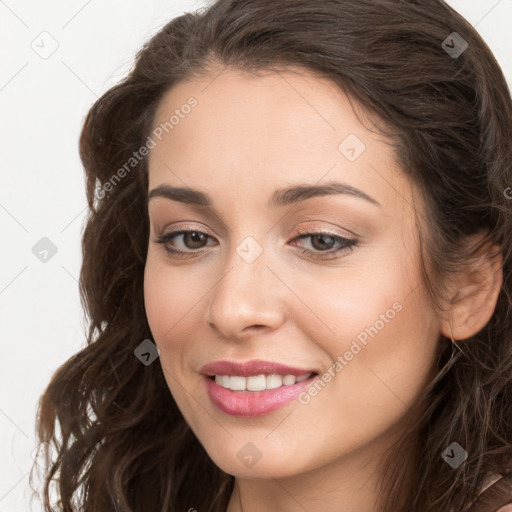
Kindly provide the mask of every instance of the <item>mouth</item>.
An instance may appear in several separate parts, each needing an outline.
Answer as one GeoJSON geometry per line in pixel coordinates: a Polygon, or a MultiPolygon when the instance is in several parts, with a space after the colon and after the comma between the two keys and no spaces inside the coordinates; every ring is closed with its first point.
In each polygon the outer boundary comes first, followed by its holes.
{"type": "Polygon", "coordinates": [[[224,388],[233,391],[243,391],[256,392],[280,388],[284,386],[292,386],[297,383],[304,381],[317,374],[314,372],[308,372],[296,377],[295,375],[291,374],[282,375],[278,374],[263,374],[247,377],[235,375],[215,375],[208,377],[218,385],[224,388]]]}
{"type": "Polygon", "coordinates": [[[208,364],[201,369],[206,386],[206,391],[212,403],[222,412],[231,416],[248,417],[265,415],[283,407],[291,402],[307,389],[320,373],[313,370],[308,370],[262,361],[252,361],[244,363],[237,363],[225,361],[208,364]]]}

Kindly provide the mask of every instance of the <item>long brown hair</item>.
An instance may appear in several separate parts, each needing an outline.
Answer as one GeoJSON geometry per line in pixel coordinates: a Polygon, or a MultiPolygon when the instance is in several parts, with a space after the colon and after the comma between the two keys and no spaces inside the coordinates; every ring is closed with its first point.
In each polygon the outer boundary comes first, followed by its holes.
{"type": "Polygon", "coordinates": [[[57,369],[39,403],[37,432],[47,457],[43,494],[45,510],[102,512],[113,511],[225,511],[235,480],[212,462],[186,423],[170,393],[159,363],[143,366],[133,351],[143,340],[152,338],[144,309],[143,278],[149,233],[147,206],[147,158],[142,158],[127,171],[126,164],[147,141],[158,102],[175,83],[210,72],[213,65],[252,72],[300,67],[332,80],[354,100],[383,122],[404,171],[417,186],[426,210],[421,229],[423,275],[434,305],[442,291],[443,276],[455,270],[470,255],[461,249],[467,236],[482,232],[487,234],[478,248],[490,240],[499,246],[503,262],[503,284],[493,316],[486,326],[470,339],[458,342],[462,352],[441,335],[435,376],[423,395],[423,411],[390,455],[382,481],[382,511],[403,512],[461,511],[472,502],[486,474],[511,472],[512,440],[512,100],[503,75],[489,48],[470,24],[441,0],[219,0],[206,8],[174,18],[143,46],[129,75],[95,102],[85,120],[80,139],[80,154],[85,170],[89,211],[82,239],[81,300],[88,317],[87,346],[57,369]],[[440,456],[452,442],[458,442],[468,453],[467,461],[454,470],[440,456]],[[449,53],[443,41],[456,31],[469,46],[458,56],[449,53]],[[113,182],[113,175],[125,165],[123,177],[113,182]],[[49,503],[54,487],[58,505],[49,503]]]}

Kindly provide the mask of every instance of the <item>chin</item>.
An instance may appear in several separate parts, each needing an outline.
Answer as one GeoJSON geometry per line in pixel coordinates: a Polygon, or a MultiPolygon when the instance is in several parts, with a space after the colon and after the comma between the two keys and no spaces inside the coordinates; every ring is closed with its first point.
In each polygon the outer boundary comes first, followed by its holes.
{"type": "Polygon", "coordinates": [[[269,444],[268,440],[264,441],[259,438],[253,442],[246,440],[232,438],[229,443],[222,444],[214,443],[210,446],[208,444],[203,444],[211,460],[223,471],[238,478],[251,479],[285,478],[294,476],[308,470],[307,457],[303,450],[301,456],[301,461],[297,460],[297,450],[291,446],[287,449],[269,444]]]}

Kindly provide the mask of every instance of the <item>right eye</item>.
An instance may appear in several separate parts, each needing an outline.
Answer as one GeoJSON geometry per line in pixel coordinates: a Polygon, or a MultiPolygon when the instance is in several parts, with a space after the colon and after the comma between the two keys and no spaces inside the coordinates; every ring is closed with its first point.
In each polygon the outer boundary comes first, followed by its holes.
{"type": "Polygon", "coordinates": [[[160,236],[155,240],[155,243],[163,244],[164,247],[170,254],[183,257],[183,256],[192,254],[198,251],[196,249],[202,249],[209,238],[213,239],[214,238],[204,232],[197,230],[178,230],[160,236]],[[179,239],[179,237],[182,237],[181,242],[183,248],[177,248],[170,243],[175,239],[179,239]],[[191,249],[188,251],[185,249],[191,249]]]}

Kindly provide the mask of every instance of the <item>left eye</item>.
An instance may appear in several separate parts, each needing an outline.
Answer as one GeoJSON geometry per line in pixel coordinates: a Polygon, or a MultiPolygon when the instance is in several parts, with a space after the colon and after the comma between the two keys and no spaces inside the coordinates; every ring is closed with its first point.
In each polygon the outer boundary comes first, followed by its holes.
{"type": "MultiPolygon", "coordinates": [[[[201,231],[193,230],[179,230],[158,237],[155,242],[163,245],[166,250],[172,255],[180,257],[188,256],[192,255],[205,246],[208,239],[214,239],[209,235],[201,231]],[[186,250],[174,247],[171,243],[172,240],[182,236],[182,244],[186,250]]],[[[303,249],[301,252],[317,258],[324,258],[335,253],[352,249],[353,246],[357,245],[357,240],[343,237],[331,233],[314,232],[310,233],[304,233],[296,237],[293,241],[310,238],[313,249],[303,249]]]]}
{"type": "Polygon", "coordinates": [[[328,233],[307,233],[299,236],[294,240],[303,239],[310,239],[310,243],[314,250],[305,249],[303,252],[316,252],[332,254],[348,248],[356,244],[355,240],[328,233]],[[336,247],[336,243],[338,243],[338,247],[336,247]]]}

